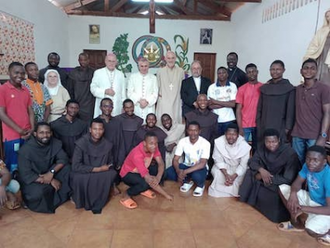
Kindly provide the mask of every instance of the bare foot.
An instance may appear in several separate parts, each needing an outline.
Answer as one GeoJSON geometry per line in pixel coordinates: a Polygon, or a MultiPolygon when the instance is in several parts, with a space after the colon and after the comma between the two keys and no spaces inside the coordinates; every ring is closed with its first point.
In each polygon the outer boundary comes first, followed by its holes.
{"type": "Polygon", "coordinates": [[[113,196],[114,195],[115,196],[121,194],[121,192],[117,186],[114,186],[113,196]]]}
{"type": "Polygon", "coordinates": [[[172,195],[168,194],[166,197],[167,200],[172,201],[174,200],[174,197],[172,195]]]}
{"type": "Polygon", "coordinates": [[[20,203],[18,199],[15,194],[13,194],[9,192],[7,192],[8,202],[6,204],[9,209],[13,210],[19,208],[20,208],[20,203]]]}

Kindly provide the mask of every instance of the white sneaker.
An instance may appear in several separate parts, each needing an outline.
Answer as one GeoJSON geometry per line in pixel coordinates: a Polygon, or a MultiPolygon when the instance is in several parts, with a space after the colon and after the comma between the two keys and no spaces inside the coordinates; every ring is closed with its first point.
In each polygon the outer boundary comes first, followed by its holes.
{"type": "Polygon", "coordinates": [[[194,182],[192,181],[188,182],[190,183],[185,183],[180,187],[180,191],[186,193],[184,192],[188,192],[194,184],[194,182]]]}
{"type": "Polygon", "coordinates": [[[205,186],[201,187],[196,187],[193,193],[193,196],[197,197],[201,197],[203,194],[205,187],[205,186]]]}

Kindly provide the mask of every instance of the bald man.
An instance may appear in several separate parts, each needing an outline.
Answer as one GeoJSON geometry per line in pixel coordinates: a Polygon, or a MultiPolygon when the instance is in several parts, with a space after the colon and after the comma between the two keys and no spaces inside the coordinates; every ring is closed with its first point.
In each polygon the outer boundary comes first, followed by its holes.
{"type": "Polygon", "coordinates": [[[122,103],[126,98],[126,88],[124,76],[122,72],[116,69],[117,62],[117,58],[115,54],[110,53],[106,56],[105,61],[106,67],[96,70],[94,74],[90,88],[91,93],[95,96],[96,100],[94,110],[94,119],[102,113],[99,107],[100,103],[103,98],[110,98],[113,102],[113,106],[112,115],[115,116],[121,114],[122,110],[122,103]]]}
{"type": "Polygon", "coordinates": [[[184,72],[182,68],[175,66],[176,57],[174,52],[168,51],[165,58],[166,62],[166,66],[160,69],[157,73],[157,78],[159,90],[159,96],[156,109],[156,116],[159,118],[165,113],[170,115],[174,121],[178,123],[182,123],[181,106],[181,98],[180,93],[182,82],[184,78],[184,72]]]}

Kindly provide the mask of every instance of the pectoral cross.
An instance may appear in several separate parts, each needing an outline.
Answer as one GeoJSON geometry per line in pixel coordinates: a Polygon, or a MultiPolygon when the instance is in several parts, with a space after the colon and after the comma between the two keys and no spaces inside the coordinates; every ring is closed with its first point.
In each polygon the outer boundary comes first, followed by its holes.
{"type": "Polygon", "coordinates": [[[172,91],[174,86],[172,83],[169,85],[170,90],[172,91]]]}

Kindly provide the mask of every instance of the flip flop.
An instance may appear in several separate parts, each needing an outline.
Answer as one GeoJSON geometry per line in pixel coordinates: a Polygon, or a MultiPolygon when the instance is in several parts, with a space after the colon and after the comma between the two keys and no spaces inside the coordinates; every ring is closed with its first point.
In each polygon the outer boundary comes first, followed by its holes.
{"type": "Polygon", "coordinates": [[[156,194],[152,191],[151,190],[147,190],[141,193],[140,194],[150,199],[152,199],[156,198],[156,194]]]}
{"type": "Polygon", "coordinates": [[[129,209],[133,209],[137,208],[137,203],[133,200],[130,198],[129,198],[125,200],[121,199],[120,202],[123,206],[129,209]]]}
{"type": "Polygon", "coordinates": [[[304,232],[304,229],[300,229],[296,228],[292,225],[290,221],[286,221],[288,222],[281,222],[281,223],[277,225],[277,227],[280,231],[289,232],[304,232]]]}
{"type": "Polygon", "coordinates": [[[317,238],[318,243],[319,243],[326,246],[330,246],[330,235],[328,234],[326,235],[325,235],[322,237],[317,238]]]}
{"type": "Polygon", "coordinates": [[[192,181],[188,182],[190,183],[185,183],[180,187],[180,191],[185,193],[189,191],[194,184],[194,182],[192,181]]]}
{"type": "Polygon", "coordinates": [[[193,196],[197,197],[201,197],[203,194],[205,187],[205,186],[201,187],[196,187],[196,188],[193,193],[193,196]]]}

